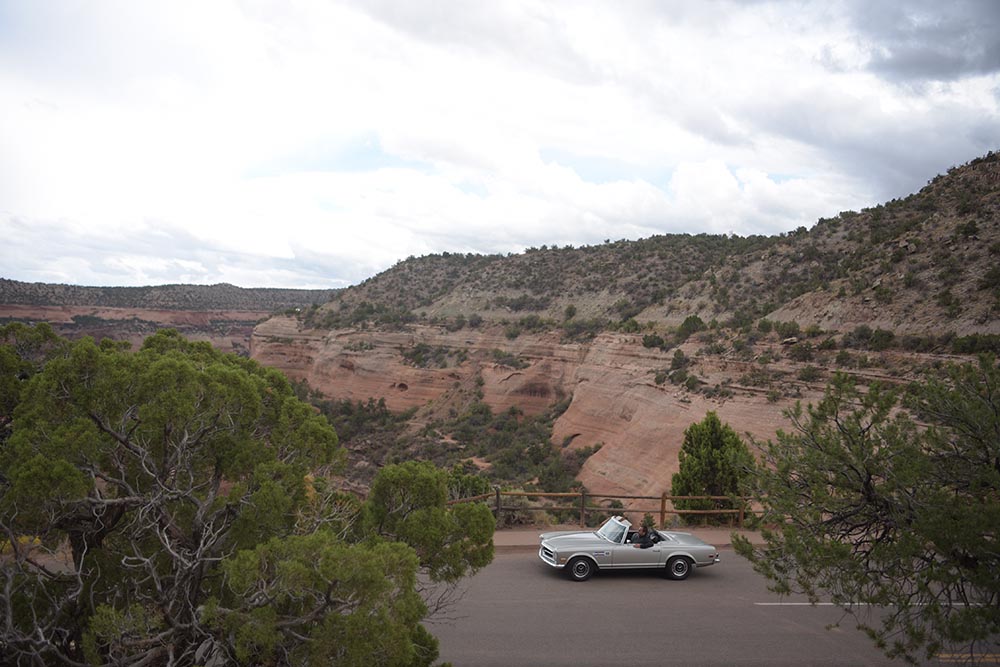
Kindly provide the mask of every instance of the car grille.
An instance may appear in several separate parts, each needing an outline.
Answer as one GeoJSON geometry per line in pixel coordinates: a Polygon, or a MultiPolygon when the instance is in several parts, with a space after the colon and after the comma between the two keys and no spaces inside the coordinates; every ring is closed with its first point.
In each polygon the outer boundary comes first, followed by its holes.
{"type": "Polygon", "coordinates": [[[543,545],[542,545],[539,552],[539,556],[544,560],[554,565],[556,561],[554,552],[550,549],[543,545]]]}

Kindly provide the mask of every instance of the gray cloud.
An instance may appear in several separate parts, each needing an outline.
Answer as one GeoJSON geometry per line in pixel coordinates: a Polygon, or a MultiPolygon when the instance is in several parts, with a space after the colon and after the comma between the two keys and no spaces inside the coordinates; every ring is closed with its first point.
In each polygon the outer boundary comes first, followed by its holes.
{"type": "Polygon", "coordinates": [[[925,0],[899,3],[859,0],[850,4],[851,19],[861,38],[868,41],[872,52],[868,69],[891,80],[903,82],[916,82],[928,80],[951,81],[964,77],[1000,72],[1000,4],[994,0],[955,0],[948,2],[925,0]]]}
{"type": "Polygon", "coordinates": [[[353,6],[378,21],[422,42],[456,51],[456,55],[473,53],[477,55],[516,61],[549,71],[564,80],[585,83],[599,81],[602,75],[593,67],[593,61],[574,46],[567,32],[565,14],[558,5],[487,2],[464,2],[460,0],[448,0],[432,3],[401,3],[390,0],[351,0],[353,6]]]}
{"type": "Polygon", "coordinates": [[[4,268],[3,277],[32,282],[47,282],[92,285],[149,285],[169,283],[208,284],[226,282],[242,285],[300,288],[336,288],[355,283],[384,267],[374,267],[358,258],[315,253],[300,247],[292,258],[274,258],[239,252],[203,240],[181,228],[155,223],[137,226],[133,232],[109,235],[68,228],[61,222],[0,215],[0,233],[6,239],[0,250],[0,263],[4,268]]]}

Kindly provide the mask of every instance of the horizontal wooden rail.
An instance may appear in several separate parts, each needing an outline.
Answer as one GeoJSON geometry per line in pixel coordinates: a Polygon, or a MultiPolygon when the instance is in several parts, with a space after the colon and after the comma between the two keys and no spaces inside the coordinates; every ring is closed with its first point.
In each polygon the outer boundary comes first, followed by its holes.
{"type": "Polygon", "coordinates": [[[613,514],[624,511],[635,513],[659,514],[659,526],[666,526],[666,515],[730,515],[736,517],[739,528],[743,528],[746,514],[753,511],[748,509],[749,499],[714,495],[688,496],[675,496],[664,493],[658,496],[623,495],[609,494],[593,494],[585,492],[541,492],[505,491],[495,488],[493,493],[452,500],[449,504],[484,501],[491,498],[495,516],[499,519],[503,512],[579,512],[581,527],[585,527],[587,514],[613,514]],[[722,500],[741,503],[738,508],[697,510],[667,508],[667,501],[673,503],[679,500],[722,500]],[[660,500],[659,508],[632,508],[628,509],[595,505],[587,503],[596,499],[611,500],[660,500]],[[579,499],[578,503],[570,506],[564,505],[546,505],[526,506],[504,505],[502,501],[504,497],[564,500],[570,498],[579,499]]]}

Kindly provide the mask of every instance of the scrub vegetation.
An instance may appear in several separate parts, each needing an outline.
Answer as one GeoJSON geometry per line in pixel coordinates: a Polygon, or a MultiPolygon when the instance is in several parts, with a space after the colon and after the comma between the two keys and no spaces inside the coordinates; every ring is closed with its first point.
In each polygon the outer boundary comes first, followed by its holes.
{"type": "Polygon", "coordinates": [[[446,505],[454,489],[468,488],[463,475],[416,462],[384,466],[374,478],[366,500],[340,491],[335,478],[345,454],[328,420],[298,398],[282,374],[167,331],[151,336],[137,352],[122,343],[61,340],[48,327],[13,324],[0,328],[0,535],[3,541],[0,572],[0,652],[10,664],[176,665],[433,664],[438,644],[421,622],[448,602],[457,582],[492,561],[494,519],[483,504],[446,505]]]}

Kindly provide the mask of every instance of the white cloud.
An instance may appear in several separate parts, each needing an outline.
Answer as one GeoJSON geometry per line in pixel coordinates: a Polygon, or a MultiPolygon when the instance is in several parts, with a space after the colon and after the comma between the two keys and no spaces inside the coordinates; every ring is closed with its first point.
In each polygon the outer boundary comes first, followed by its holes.
{"type": "Polygon", "coordinates": [[[907,10],[871,11],[857,3],[641,3],[555,2],[440,3],[223,1],[155,4],[107,0],[90,2],[0,4],[0,234],[11,240],[0,249],[4,277],[86,283],[201,282],[320,287],[356,282],[410,255],[444,251],[508,252],[543,244],[583,244],[669,232],[779,233],[836,213],[909,193],[940,171],[997,147],[1000,81],[987,37],[996,15],[987,3],[963,3],[953,18],[929,4],[916,9],[939,22],[909,22],[907,10]],[[934,62],[941,35],[967,39],[975,50],[968,58],[934,62]]]}

